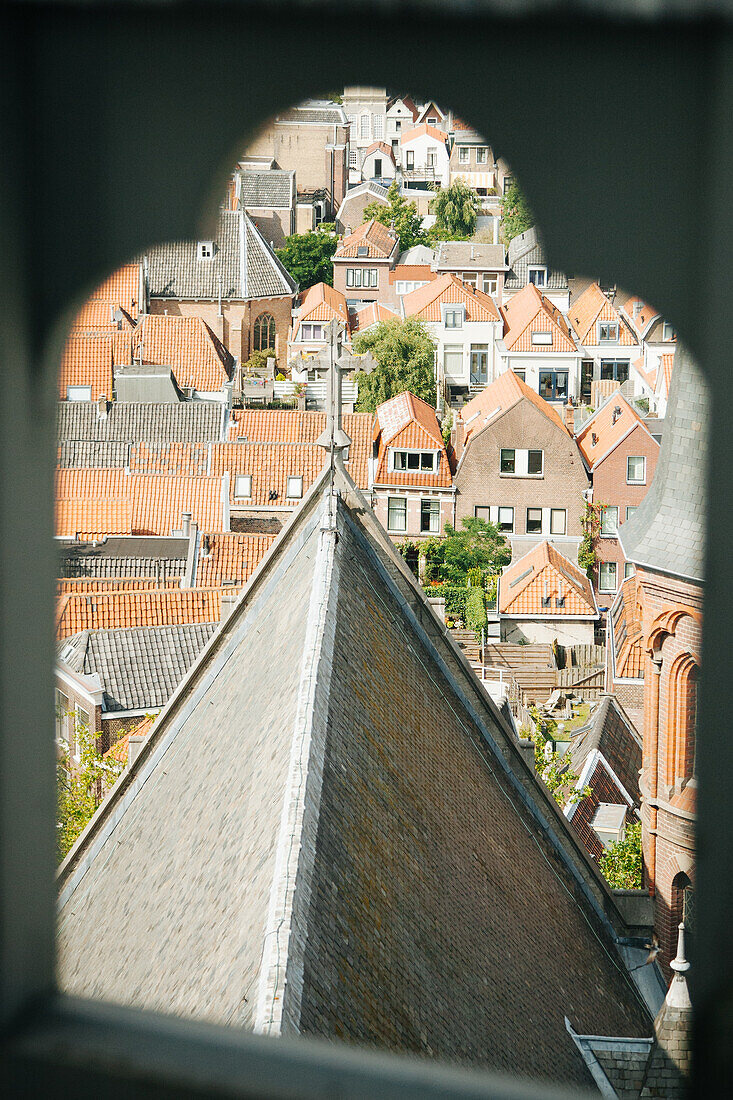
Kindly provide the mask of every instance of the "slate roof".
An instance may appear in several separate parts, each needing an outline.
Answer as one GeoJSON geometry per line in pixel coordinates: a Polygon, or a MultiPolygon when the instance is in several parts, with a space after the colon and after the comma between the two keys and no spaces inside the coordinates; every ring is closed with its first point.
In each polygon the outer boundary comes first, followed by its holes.
{"type": "Polygon", "coordinates": [[[614,695],[603,695],[593,712],[587,725],[575,733],[571,739],[570,748],[573,770],[581,773],[592,752],[596,750],[602,753],[637,808],[640,804],[639,776],[642,760],[642,742],[614,695]]]}
{"type": "Polygon", "coordinates": [[[491,271],[506,268],[504,246],[500,244],[493,244],[452,241],[443,241],[438,244],[435,259],[435,270],[459,268],[463,270],[491,271]]]}
{"type": "Polygon", "coordinates": [[[67,543],[61,545],[59,553],[59,578],[151,578],[164,587],[169,579],[174,586],[185,571],[188,549],[188,540],[181,538],[174,539],[137,537],[106,538],[101,544],[95,546],[89,543],[67,543]]]}
{"type": "Polygon", "coordinates": [[[288,208],[292,205],[295,190],[294,185],[295,172],[291,170],[273,169],[262,171],[244,169],[239,172],[241,202],[246,207],[259,209],[288,208]]]}
{"type": "Polygon", "coordinates": [[[568,1010],[584,1034],[648,1035],[651,1023],[623,966],[606,913],[614,912],[613,898],[556,807],[515,746],[514,737],[360,495],[339,472],[335,530],[328,528],[328,474],[298,512],[199,663],[186,675],[133,763],[67,858],[59,876],[58,975],[63,992],[245,1028],[335,1037],[470,1062],[567,1086],[588,1086],[588,1071],[563,1023],[568,1010]],[[109,953],[123,913],[127,949],[109,953]],[[282,822],[282,808],[291,798],[298,814],[282,822]],[[282,981],[296,971],[303,981],[282,981]]]}
{"type": "Polygon", "coordinates": [[[220,293],[224,300],[243,300],[279,296],[291,296],[298,288],[246,212],[221,209],[219,213],[217,232],[214,240],[215,252],[212,259],[202,260],[197,259],[197,241],[172,242],[151,248],[145,258],[145,268],[150,298],[216,300],[220,293]]]}
{"type": "Polygon", "coordinates": [[[183,677],[218,627],[219,623],[196,623],[161,627],[112,630],[86,630],[64,640],[57,648],[58,656],[75,671],[86,675],[98,673],[104,692],[103,710],[109,712],[159,708],[163,707],[183,677]]]}
{"type": "Polygon", "coordinates": [[[71,440],[59,443],[57,450],[57,466],[61,468],[90,467],[109,467],[118,466],[123,467],[129,464],[131,443],[119,441],[71,440]]]}
{"type": "Polygon", "coordinates": [[[678,346],[675,370],[664,424],[662,444],[653,482],[643,501],[631,518],[619,527],[619,539],[627,560],[650,569],[702,583],[704,575],[704,548],[706,500],[705,472],[708,449],[709,391],[702,373],[685,347],[678,346]]]}
{"type": "Polygon", "coordinates": [[[543,541],[505,568],[499,579],[499,610],[502,615],[523,618],[539,617],[568,618],[597,618],[598,614],[591,583],[586,575],[547,541],[543,541]]]}
{"type": "Polygon", "coordinates": [[[290,122],[311,123],[335,125],[347,125],[347,119],[342,107],[336,104],[318,104],[309,102],[290,109],[277,115],[277,122],[290,122]]]}
{"type": "MultiPolygon", "coordinates": [[[[529,282],[529,266],[547,266],[546,255],[535,226],[512,239],[508,248],[507,262],[509,267],[504,284],[506,290],[518,290],[529,282]]],[[[568,280],[564,273],[548,268],[545,290],[568,290],[568,280]]]]}
{"type": "Polygon", "coordinates": [[[60,443],[86,441],[105,441],[163,443],[174,442],[217,441],[223,437],[226,412],[222,402],[198,401],[174,403],[147,403],[117,402],[109,404],[107,418],[99,419],[96,403],[92,402],[60,402],[57,409],[57,438],[60,443]]]}

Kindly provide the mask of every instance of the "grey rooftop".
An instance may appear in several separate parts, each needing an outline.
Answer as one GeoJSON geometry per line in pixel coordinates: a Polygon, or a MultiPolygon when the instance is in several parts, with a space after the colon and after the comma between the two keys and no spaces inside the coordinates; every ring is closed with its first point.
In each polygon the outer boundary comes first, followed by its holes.
{"type": "Polygon", "coordinates": [[[143,403],[125,402],[108,404],[106,416],[100,417],[97,402],[59,402],[57,408],[57,439],[60,444],[85,441],[132,443],[217,442],[224,438],[226,410],[221,402],[188,401],[179,403],[157,402],[143,403]]]}
{"type": "Polygon", "coordinates": [[[260,170],[244,169],[239,172],[241,202],[245,207],[256,208],[289,208],[294,198],[294,184],[295,172],[281,169],[260,170]]]}
{"type": "Polygon", "coordinates": [[[451,269],[458,267],[481,270],[486,269],[494,270],[506,267],[504,246],[500,244],[494,244],[451,241],[444,241],[438,245],[435,263],[436,270],[451,269]]]}
{"type": "MultiPolygon", "coordinates": [[[[529,280],[529,265],[546,266],[547,262],[544,247],[534,226],[516,237],[510,242],[508,250],[508,262],[509,270],[505,280],[505,288],[513,290],[523,288],[529,280]]],[[[547,280],[544,289],[551,290],[568,290],[567,276],[563,273],[550,268],[547,273],[547,280]]]]}

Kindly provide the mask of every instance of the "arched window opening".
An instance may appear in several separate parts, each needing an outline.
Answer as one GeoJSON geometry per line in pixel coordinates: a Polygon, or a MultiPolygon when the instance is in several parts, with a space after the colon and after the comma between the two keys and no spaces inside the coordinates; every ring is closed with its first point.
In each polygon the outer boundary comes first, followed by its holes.
{"type": "Polygon", "coordinates": [[[268,313],[263,313],[257,317],[254,324],[253,339],[253,350],[258,351],[271,349],[275,348],[276,327],[273,315],[268,313]]]}

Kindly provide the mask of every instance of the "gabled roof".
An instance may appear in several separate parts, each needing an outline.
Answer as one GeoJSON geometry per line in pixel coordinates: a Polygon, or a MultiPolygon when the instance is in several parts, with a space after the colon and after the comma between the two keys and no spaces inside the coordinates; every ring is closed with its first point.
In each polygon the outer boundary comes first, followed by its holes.
{"type": "Polygon", "coordinates": [[[465,443],[480,432],[497,416],[506,412],[520,401],[525,399],[529,401],[568,436],[569,432],[561,417],[554,408],[511,371],[507,369],[498,378],[478,394],[460,410],[460,416],[465,426],[465,443]]]}
{"type": "Polygon", "coordinates": [[[200,546],[194,584],[201,587],[210,587],[233,583],[238,585],[246,583],[272,544],[276,536],[269,534],[222,533],[204,537],[200,546]]]}
{"type": "Polygon", "coordinates": [[[470,322],[500,322],[501,318],[494,302],[490,296],[469,286],[452,273],[446,273],[402,297],[404,316],[415,316],[425,321],[441,322],[442,318],[441,305],[465,305],[466,320],[470,322]]]}
{"type": "Polygon", "coordinates": [[[241,169],[239,173],[239,193],[242,206],[254,209],[286,209],[290,207],[295,197],[295,170],[271,169],[267,170],[241,169]]]}
{"type": "Polygon", "coordinates": [[[509,617],[598,618],[598,613],[591,583],[587,576],[547,541],[543,541],[505,568],[499,580],[499,612],[509,617]]]}
{"type": "Polygon", "coordinates": [[[111,399],[113,391],[113,339],[111,335],[89,334],[71,334],[65,343],[58,375],[58,392],[61,400],[67,400],[67,387],[76,386],[91,386],[91,401],[95,402],[101,395],[111,399]]]}
{"type": "MultiPolygon", "coordinates": [[[[509,245],[507,258],[509,269],[506,276],[504,285],[506,290],[517,290],[529,283],[529,266],[548,267],[544,247],[534,226],[513,238],[509,245]]],[[[548,268],[545,290],[568,290],[568,281],[565,274],[554,269],[548,268]]]]}
{"type": "Polygon", "coordinates": [[[219,215],[213,259],[197,259],[198,241],[172,242],[154,247],[147,254],[144,261],[150,298],[218,300],[219,295],[226,300],[245,300],[266,297],[291,296],[298,288],[246,212],[221,209],[219,215]]]}
{"type": "Polygon", "coordinates": [[[452,1057],[571,1086],[588,1084],[587,1070],[563,1024],[569,1004],[587,1034],[647,1035],[651,1026],[616,946],[622,924],[611,892],[518,748],[512,733],[360,495],[338,470],[335,497],[326,472],[254,575],[225,624],[180,683],[137,756],[63,864],[59,877],[58,974],[63,992],[261,1031],[270,1019],[274,1035],[292,1028],[329,1038],[367,1036],[393,1047],[452,1057]],[[451,1004],[444,1021],[421,1038],[402,1031],[404,998],[417,1019],[431,1021],[437,1003],[451,1004]],[[127,949],[109,953],[118,934],[123,913],[127,949]],[[527,920],[532,922],[532,951],[527,951],[527,920]],[[408,988],[392,979],[404,967],[408,988]],[[283,981],[296,971],[304,982],[283,981]]]}
{"type": "Polygon", "coordinates": [[[642,758],[642,744],[641,739],[614,696],[604,694],[593,712],[586,726],[574,733],[571,739],[570,750],[573,770],[581,775],[593,752],[601,753],[619,780],[634,806],[638,808],[640,803],[639,780],[642,758]]]}
{"type": "Polygon", "coordinates": [[[632,574],[623,581],[613,602],[610,610],[612,663],[612,677],[614,681],[618,679],[644,679],[644,671],[643,631],[639,616],[637,591],[638,587],[636,574],[632,574]]]}
{"type": "Polygon", "coordinates": [[[388,259],[399,245],[396,236],[392,236],[389,229],[374,219],[364,223],[349,235],[343,238],[333,258],[336,260],[349,258],[368,259],[388,259]],[[366,255],[360,255],[358,251],[361,248],[367,248],[366,255]]]}
{"type": "Polygon", "coordinates": [[[657,371],[657,380],[661,383],[660,387],[660,391],[663,396],[668,397],[671,388],[671,384],[674,366],[675,352],[660,355],[659,365],[657,371]]]}
{"type": "Polygon", "coordinates": [[[327,461],[327,452],[321,447],[314,444],[292,443],[252,443],[228,442],[213,445],[211,451],[211,470],[215,474],[229,473],[229,496],[233,505],[273,508],[292,507],[299,504],[301,497],[287,497],[287,483],[289,477],[303,477],[302,490],[303,496],[320,473],[327,461]],[[251,497],[245,499],[236,497],[236,475],[251,475],[251,497]],[[271,492],[277,495],[271,498],[271,492]]]}
{"type": "Polygon", "coordinates": [[[404,392],[377,406],[374,435],[378,442],[378,460],[374,483],[418,487],[450,488],[452,484],[452,472],[434,408],[409,392],[404,392]],[[434,449],[439,448],[438,466],[436,473],[417,470],[396,471],[389,468],[389,450],[404,448],[408,450],[434,449]]]}
{"type": "Polygon", "coordinates": [[[637,339],[632,333],[620,312],[603,292],[597,283],[591,283],[573,304],[569,312],[569,316],[581,344],[592,346],[599,345],[597,323],[603,321],[617,322],[619,330],[618,340],[609,343],[627,346],[637,345],[637,339]]]}
{"type": "Polygon", "coordinates": [[[544,296],[538,290],[534,284],[529,283],[500,308],[507,328],[504,337],[504,344],[507,349],[515,352],[533,352],[541,354],[548,352],[577,352],[568,324],[560,311],[544,296]],[[534,344],[531,335],[538,332],[549,333],[552,339],[551,344],[534,344]]]}
{"type": "Polygon", "coordinates": [[[62,639],[85,630],[111,630],[121,628],[163,626],[200,623],[218,623],[221,617],[221,593],[232,593],[231,587],[205,589],[200,587],[187,589],[175,587],[144,590],[119,590],[87,594],[62,595],[57,602],[57,638],[62,639]]]}
{"type": "Polygon", "coordinates": [[[378,152],[385,156],[394,163],[394,154],[391,145],[388,144],[382,141],[374,141],[364,152],[364,158],[378,152]]]}
{"type": "Polygon", "coordinates": [[[447,143],[448,134],[426,123],[422,123],[411,129],[401,133],[400,142],[403,146],[423,136],[427,136],[440,143],[445,146],[447,143]]]}
{"type": "Polygon", "coordinates": [[[57,438],[60,443],[75,441],[116,441],[132,443],[144,442],[155,443],[206,441],[219,441],[223,436],[226,411],[222,402],[205,401],[148,403],[116,402],[108,405],[106,417],[100,418],[96,403],[92,402],[61,402],[57,407],[57,438]]]}
{"type": "Polygon", "coordinates": [[[393,310],[379,303],[375,302],[367,305],[354,313],[351,325],[352,336],[371,327],[379,323],[394,320],[400,320],[399,314],[393,310]]]}
{"type": "Polygon", "coordinates": [[[363,196],[367,196],[373,201],[378,201],[388,206],[387,194],[388,196],[388,189],[371,181],[365,181],[355,187],[349,189],[346,193],[336,214],[336,221],[344,225],[344,220],[343,216],[345,208],[357,201],[363,196]]]}
{"type": "Polygon", "coordinates": [[[190,387],[201,393],[217,393],[229,381],[233,371],[233,359],[221,342],[201,318],[158,314],[147,314],[142,318],[134,333],[133,342],[135,359],[143,364],[163,365],[172,367],[177,382],[180,387],[190,387]]]}
{"type": "Polygon", "coordinates": [[[653,440],[642,418],[619,390],[610,395],[589,419],[585,421],[581,430],[576,436],[576,441],[588,468],[592,472],[626,437],[638,425],[653,440]]]}
{"type": "Polygon", "coordinates": [[[418,120],[421,120],[425,118],[434,111],[438,115],[441,121],[446,120],[448,116],[434,101],[429,101],[420,108],[418,114],[418,120]]]}
{"type": "Polygon", "coordinates": [[[458,268],[462,270],[492,271],[506,269],[504,245],[498,244],[475,243],[468,241],[443,241],[438,244],[435,257],[435,270],[458,268]]]}
{"type": "Polygon", "coordinates": [[[400,95],[389,98],[387,106],[387,112],[398,103],[402,102],[406,109],[411,112],[413,121],[416,121],[420,113],[411,96],[407,95],[400,95]]]}
{"type": "Polygon", "coordinates": [[[103,710],[108,713],[163,707],[181,680],[219,626],[217,622],[106,630],[86,630],[63,640],[57,647],[58,657],[74,671],[87,675],[98,674],[104,690],[103,710]]]}
{"type": "Polygon", "coordinates": [[[328,284],[321,282],[310,287],[305,293],[294,323],[292,337],[295,338],[303,322],[329,322],[335,318],[347,327],[349,323],[349,314],[345,295],[328,284]]]}
{"type": "Polygon", "coordinates": [[[638,338],[644,338],[661,315],[655,311],[638,296],[631,296],[621,307],[621,312],[638,338]]]}

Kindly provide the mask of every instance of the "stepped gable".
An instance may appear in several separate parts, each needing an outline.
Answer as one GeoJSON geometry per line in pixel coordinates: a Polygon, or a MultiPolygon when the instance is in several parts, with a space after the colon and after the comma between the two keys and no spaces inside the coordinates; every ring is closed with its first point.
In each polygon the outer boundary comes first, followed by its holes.
{"type": "Polygon", "coordinates": [[[618,537],[627,560],[645,568],[699,583],[703,582],[706,497],[705,479],[708,445],[709,393],[707,383],[688,350],[681,344],[677,350],[677,360],[663,432],[662,445],[654,479],[642,503],[632,517],[619,527],[618,537]]]}
{"type": "Polygon", "coordinates": [[[587,1087],[592,1079],[563,1022],[568,1012],[586,1033],[648,1035],[652,1024],[615,949],[609,919],[620,920],[611,893],[572,836],[560,811],[522,758],[511,731],[432,611],[418,585],[337,460],[334,503],[328,471],[321,476],[245,590],[225,624],[179,686],[133,762],[60,870],[59,981],[62,991],[277,1034],[309,1034],[489,1066],[507,1073],[587,1087]],[[124,922],[125,951],[108,952],[124,922]]]}

